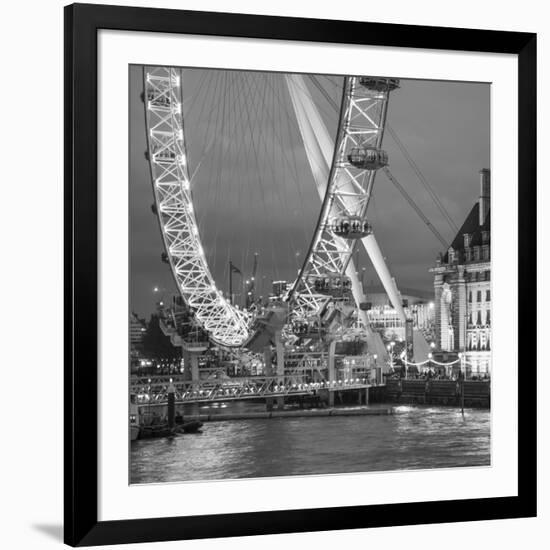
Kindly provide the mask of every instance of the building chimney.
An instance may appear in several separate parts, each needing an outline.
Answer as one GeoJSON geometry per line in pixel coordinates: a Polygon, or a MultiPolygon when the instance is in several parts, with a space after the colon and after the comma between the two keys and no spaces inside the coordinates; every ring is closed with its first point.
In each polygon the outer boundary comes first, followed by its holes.
{"type": "Polygon", "coordinates": [[[480,185],[479,208],[479,225],[482,226],[485,222],[488,213],[490,208],[490,170],[485,168],[479,171],[480,177],[480,185]]]}

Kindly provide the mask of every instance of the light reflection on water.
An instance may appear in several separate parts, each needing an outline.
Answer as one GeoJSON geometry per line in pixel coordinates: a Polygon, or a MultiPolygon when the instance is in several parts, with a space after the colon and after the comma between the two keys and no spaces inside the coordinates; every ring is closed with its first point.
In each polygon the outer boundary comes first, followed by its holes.
{"type": "MultiPolygon", "coordinates": [[[[315,474],[362,472],[388,470],[419,469],[490,465],[490,414],[488,410],[466,409],[464,419],[457,408],[397,406],[391,416],[326,417],[262,419],[214,422],[205,423],[202,434],[192,434],[166,439],[136,441],[131,443],[131,483],[149,483],[315,474]]],[[[231,403],[226,407],[202,407],[200,413],[209,414],[265,410],[263,404],[231,403]]]]}

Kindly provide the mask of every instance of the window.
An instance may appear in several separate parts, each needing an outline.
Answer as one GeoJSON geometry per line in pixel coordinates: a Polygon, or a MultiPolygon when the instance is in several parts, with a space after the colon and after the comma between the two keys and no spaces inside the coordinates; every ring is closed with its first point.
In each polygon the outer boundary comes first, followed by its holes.
{"type": "Polygon", "coordinates": [[[474,260],[477,261],[480,259],[480,250],[479,246],[475,246],[477,247],[474,247],[474,260]]]}
{"type": "Polygon", "coordinates": [[[471,234],[465,233],[463,234],[464,242],[464,247],[467,248],[470,246],[471,238],[471,234]]]}
{"type": "Polygon", "coordinates": [[[469,292],[468,302],[471,303],[472,301],[472,291],[469,292]]]}
{"type": "Polygon", "coordinates": [[[486,301],[489,302],[491,300],[490,291],[491,290],[487,290],[486,293],[486,301]]]}
{"type": "Polygon", "coordinates": [[[471,248],[466,248],[465,251],[465,261],[468,262],[472,260],[471,248]]]}
{"type": "Polygon", "coordinates": [[[477,324],[480,325],[482,324],[481,314],[481,310],[478,311],[477,320],[477,324]]]}
{"type": "Polygon", "coordinates": [[[486,325],[490,326],[491,322],[491,312],[492,311],[488,310],[486,312],[486,325]]]}
{"type": "Polygon", "coordinates": [[[490,250],[488,246],[484,246],[483,249],[483,259],[485,260],[489,260],[490,254],[490,250]]]}
{"type": "Polygon", "coordinates": [[[482,243],[486,243],[489,241],[490,233],[489,231],[482,231],[482,243]]]}
{"type": "Polygon", "coordinates": [[[480,290],[478,290],[477,293],[477,302],[481,302],[482,300],[482,294],[480,290]]]}
{"type": "Polygon", "coordinates": [[[448,261],[449,263],[453,263],[455,259],[455,253],[453,248],[449,248],[448,253],[448,261]]]}
{"type": "Polygon", "coordinates": [[[484,332],[483,331],[480,335],[480,347],[481,349],[485,349],[486,345],[486,336],[484,332]]]}

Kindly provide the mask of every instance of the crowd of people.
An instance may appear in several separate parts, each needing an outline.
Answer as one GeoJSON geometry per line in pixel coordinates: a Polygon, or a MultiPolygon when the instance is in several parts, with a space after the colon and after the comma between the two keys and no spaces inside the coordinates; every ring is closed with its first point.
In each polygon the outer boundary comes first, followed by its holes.
{"type": "MultiPolygon", "coordinates": [[[[404,366],[393,370],[393,372],[387,375],[387,378],[394,379],[406,378],[409,379],[432,380],[442,380],[457,381],[464,377],[464,373],[460,370],[456,369],[452,369],[449,371],[443,368],[439,369],[429,368],[418,370],[415,366],[414,370],[410,368],[406,370],[404,366]]],[[[491,376],[487,373],[466,375],[466,379],[470,380],[489,381],[491,376]]]]}

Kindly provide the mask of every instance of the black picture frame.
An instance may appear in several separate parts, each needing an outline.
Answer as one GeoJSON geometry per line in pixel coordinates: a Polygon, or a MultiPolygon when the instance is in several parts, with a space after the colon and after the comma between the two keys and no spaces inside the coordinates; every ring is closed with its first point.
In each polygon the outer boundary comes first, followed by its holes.
{"type": "Polygon", "coordinates": [[[533,343],[536,309],[536,34],[529,33],[294,18],[81,4],[65,7],[64,31],[65,47],[65,142],[64,179],[65,268],[64,337],[65,366],[64,505],[65,542],[72,546],[80,546],[358,528],[526,517],[536,516],[536,368],[536,347],[533,343]],[[509,497],[296,510],[111,521],[98,522],[98,407],[98,353],[97,349],[98,297],[98,203],[97,36],[100,29],[305,41],[518,54],[518,144],[519,188],[518,305],[520,318],[529,319],[529,325],[519,323],[518,342],[530,341],[530,345],[521,347],[521,368],[529,369],[529,376],[520,376],[518,382],[518,496],[509,497]]]}

